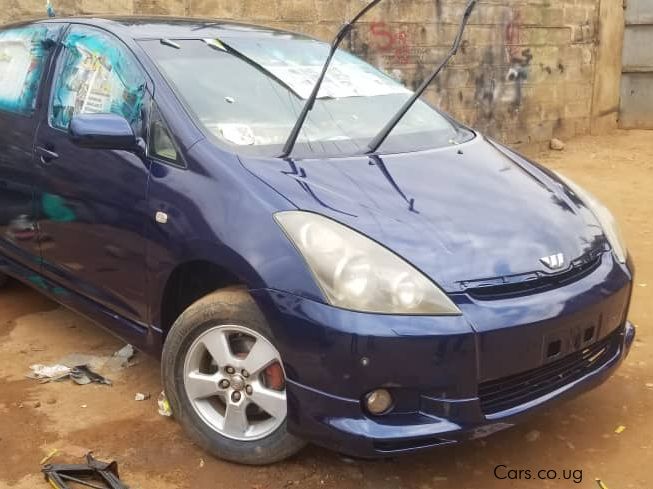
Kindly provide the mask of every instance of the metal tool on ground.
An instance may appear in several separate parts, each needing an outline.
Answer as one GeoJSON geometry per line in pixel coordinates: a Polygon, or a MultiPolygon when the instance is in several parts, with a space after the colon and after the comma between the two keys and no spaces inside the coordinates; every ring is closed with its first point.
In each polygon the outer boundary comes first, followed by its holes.
{"type": "Polygon", "coordinates": [[[72,489],[69,483],[72,483],[96,489],[130,489],[119,478],[117,462],[114,461],[109,463],[100,461],[93,458],[92,453],[87,453],[85,464],[50,464],[43,466],[42,471],[44,473],[46,481],[50,483],[53,488],[58,489],[72,489]]]}

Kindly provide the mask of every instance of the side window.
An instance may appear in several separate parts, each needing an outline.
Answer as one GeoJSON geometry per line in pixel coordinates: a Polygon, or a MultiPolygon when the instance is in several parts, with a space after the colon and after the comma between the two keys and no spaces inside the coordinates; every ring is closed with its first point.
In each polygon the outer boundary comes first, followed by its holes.
{"type": "Polygon", "coordinates": [[[156,158],[162,159],[168,162],[179,166],[183,166],[183,162],[180,157],[168,127],[155,107],[152,114],[149,143],[149,154],[156,158]]]}
{"type": "Polygon", "coordinates": [[[38,91],[50,49],[54,46],[62,26],[54,24],[37,24],[0,32],[0,110],[30,115],[34,112],[38,91]]]}
{"type": "Polygon", "coordinates": [[[140,67],[130,51],[118,39],[98,29],[77,26],[72,28],[63,42],[65,48],[59,60],[56,78],[53,88],[50,116],[51,126],[67,131],[72,117],[79,114],[112,113],[124,116],[134,128],[136,134],[142,133],[142,107],[146,89],[146,80],[140,67]]]}

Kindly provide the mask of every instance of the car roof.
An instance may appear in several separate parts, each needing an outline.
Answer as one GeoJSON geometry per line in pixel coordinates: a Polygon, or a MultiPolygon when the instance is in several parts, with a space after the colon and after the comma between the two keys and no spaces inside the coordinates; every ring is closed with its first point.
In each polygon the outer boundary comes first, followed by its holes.
{"type": "MultiPolygon", "coordinates": [[[[134,16],[124,17],[81,17],[64,17],[33,21],[40,23],[79,23],[101,27],[132,38],[136,40],[153,39],[191,39],[241,37],[266,38],[281,37],[301,39],[309,39],[310,37],[291,32],[273,28],[231,21],[211,19],[163,17],[140,17],[134,16]]],[[[27,24],[30,22],[23,22],[20,24],[27,24]]]]}

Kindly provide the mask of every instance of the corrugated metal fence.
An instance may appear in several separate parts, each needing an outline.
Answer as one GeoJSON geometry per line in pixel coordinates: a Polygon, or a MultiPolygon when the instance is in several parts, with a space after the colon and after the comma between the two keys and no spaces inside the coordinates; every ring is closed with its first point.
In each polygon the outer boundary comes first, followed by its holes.
{"type": "Polygon", "coordinates": [[[626,27],[624,43],[622,80],[621,89],[620,127],[628,129],[635,128],[642,128],[653,129],[653,0],[626,0],[626,27]]]}

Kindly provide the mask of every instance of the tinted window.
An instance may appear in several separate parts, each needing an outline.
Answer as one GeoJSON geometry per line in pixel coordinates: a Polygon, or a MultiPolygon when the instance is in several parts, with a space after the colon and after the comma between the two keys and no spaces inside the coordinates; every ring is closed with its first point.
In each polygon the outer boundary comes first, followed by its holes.
{"type": "Polygon", "coordinates": [[[140,132],[141,109],[145,95],[146,81],[139,65],[131,53],[122,42],[108,34],[96,29],[85,27],[73,27],[63,42],[65,49],[59,61],[57,75],[53,90],[51,115],[51,124],[55,127],[67,129],[73,116],[79,114],[112,113],[124,116],[134,127],[135,131],[140,132]]]}
{"type": "Polygon", "coordinates": [[[14,112],[29,115],[33,113],[36,105],[37,94],[49,51],[54,45],[60,29],[60,25],[50,25],[42,24],[23,27],[0,32],[0,110],[14,112]]]}

